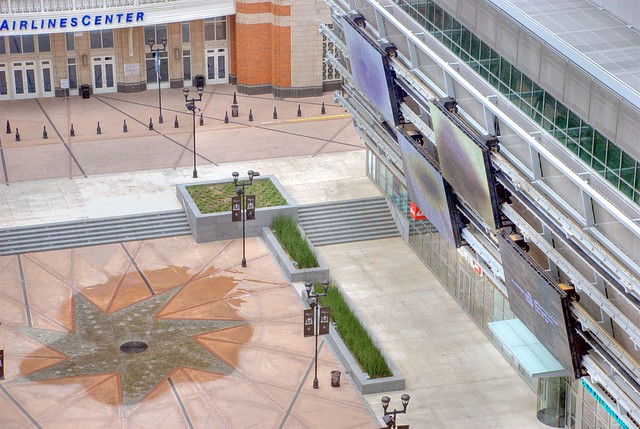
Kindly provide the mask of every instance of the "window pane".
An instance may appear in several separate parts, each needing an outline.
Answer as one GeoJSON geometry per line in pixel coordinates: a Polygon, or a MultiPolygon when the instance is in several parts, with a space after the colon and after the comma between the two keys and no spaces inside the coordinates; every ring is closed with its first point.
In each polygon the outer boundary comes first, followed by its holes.
{"type": "Polygon", "coordinates": [[[226,33],[226,19],[221,19],[223,20],[216,21],[216,40],[224,40],[227,38],[226,33]]]}
{"type": "Polygon", "coordinates": [[[35,53],[35,42],[33,34],[28,36],[22,36],[22,44],[23,52],[21,53],[35,53]]]}
{"type": "Polygon", "coordinates": [[[0,95],[7,95],[8,91],[7,84],[7,76],[5,70],[0,70],[0,95]]]}
{"type": "Polygon", "coordinates": [[[90,45],[91,49],[101,49],[102,47],[101,31],[99,30],[93,30],[95,31],[90,31],[90,45]]]}
{"type": "Polygon", "coordinates": [[[615,145],[611,142],[608,142],[607,153],[606,166],[617,173],[620,167],[621,156],[620,149],[615,145]]]}
{"type": "Polygon", "coordinates": [[[6,54],[5,39],[5,37],[4,36],[0,36],[0,55],[6,54]]]}
{"type": "Polygon", "coordinates": [[[158,44],[163,39],[168,39],[167,32],[167,26],[163,24],[164,25],[159,25],[155,26],[156,40],[158,44]]]}
{"type": "Polygon", "coordinates": [[[66,42],[66,47],[67,51],[70,51],[75,50],[75,40],[74,33],[72,32],[67,32],[66,34],[65,32],[66,42]]]}
{"type": "Polygon", "coordinates": [[[22,48],[21,37],[19,36],[9,36],[9,41],[10,53],[13,54],[17,54],[22,53],[22,48]]]}
{"type": "Polygon", "coordinates": [[[38,51],[41,52],[50,52],[50,39],[48,34],[39,34],[38,37],[38,51]]]}
{"type": "Polygon", "coordinates": [[[74,64],[69,64],[68,67],[69,86],[74,89],[77,88],[77,84],[76,65],[74,64]]]}
{"type": "Polygon", "coordinates": [[[212,41],[216,40],[215,37],[215,23],[211,20],[205,20],[204,22],[204,26],[205,40],[208,41],[212,41]]]}
{"type": "MultiPolygon", "coordinates": [[[[190,58],[188,55],[184,55],[183,58],[183,79],[186,80],[190,80],[191,78],[191,65],[190,58]]],[[[189,51],[184,51],[187,52],[189,51]]]]}
{"type": "Polygon", "coordinates": [[[185,43],[189,43],[190,41],[190,25],[187,21],[186,23],[182,23],[182,42],[185,43]]]}
{"type": "Polygon", "coordinates": [[[22,94],[24,93],[24,89],[23,74],[22,70],[14,70],[14,77],[15,93],[18,94],[22,94]]]}
{"type": "Polygon", "coordinates": [[[153,39],[155,43],[156,41],[155,26],[145,26],[144,29],[144,33],[145,45],[149,39],[153,39]]]}
{"type": "Polygon", "coordinates": [[[111,30],[102,30],[102,42],[103,48],[112,48],[114,47],[113,38],[113,31],[111,30]]]}
{"type": "Polygon", "coordinates": [[[49,68],[45,68],[42,70],[43,76],[43,83],[44,91],[46,92],[50,92],[51,90],[51,69],[49,68]]]}

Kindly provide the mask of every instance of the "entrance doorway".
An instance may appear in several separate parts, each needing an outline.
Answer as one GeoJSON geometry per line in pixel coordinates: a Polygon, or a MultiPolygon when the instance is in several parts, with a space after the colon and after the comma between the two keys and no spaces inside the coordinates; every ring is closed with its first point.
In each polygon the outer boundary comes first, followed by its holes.
{"type": "Polygon", "coordinates": [[[225,84],[229,82],[227,62],[228,62],[228,54],[226,48],[217,48],[213,49],[207,49],[206,54],[207,70],[206,85],[217,84],[225,84]]]}
{"type": "Polygon", "coordinates": [[[93,93],[107,93],[116,91],[114,75],[114,58],[111,56],[107,56],[103,57],[93,57],[93,68],[92,72],[93,76],[93,93]]]}
{"type": "Polygon", "coordinates": [[[13,72],[13,90],[16,99],[31,98],[37,97],[36,68],[36,63],[33,61],[25,61],[23,62],[15,62],[12,64],[13,72]]]}

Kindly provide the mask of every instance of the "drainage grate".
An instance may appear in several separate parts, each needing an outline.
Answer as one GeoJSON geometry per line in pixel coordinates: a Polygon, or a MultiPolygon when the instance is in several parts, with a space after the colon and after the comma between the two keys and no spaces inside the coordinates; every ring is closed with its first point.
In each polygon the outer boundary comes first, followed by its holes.
{"type": "Polygon", "coordinates": [[[125,353],[134,354],[143,352],[147,350],[148,346],[146,343],[139,341],[132,341],[124,343],[120,346],[120,350],[125,353]]]}

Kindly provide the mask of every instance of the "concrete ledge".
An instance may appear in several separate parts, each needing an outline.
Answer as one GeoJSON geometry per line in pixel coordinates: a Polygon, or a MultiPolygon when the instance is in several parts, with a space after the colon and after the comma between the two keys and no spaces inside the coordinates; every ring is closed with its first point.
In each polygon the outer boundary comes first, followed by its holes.
{"type": "MultiPolygon", "coordinates": [[[[340,337],[340,336],[331,323],[329,333],[325,336],[327,340],[331,345],[347,374],[350,375],[356,388],[363,394],[377,393],[384,392],[401,390],[405,390],[405,379],[399,370],[387,356],[384,357],[391,371],[394,375],[390,377],[372,379],[365,373],[361,370],[359,365],[340,337]]],[[[306,308],[309,308],[306,298],[306,293],[302,283],[291,284],[306,308]]],[[[345,300],[351,309],[362,323],[362,320],[348,298],[343,294],[345,300]]],[[[372,335],[373,343],[377,343],[372,335]]],[[[365,327],[371,336],[372,333],[365,327]]]]}
{"type": "MultiPolygon", "coordinates": [[[[198,243],[237,238],[242,236],[242,222],[232,222],[231,211],[206,214],[201,213],[186,189],[190,184],[178,184],[176,188],[177,196],[187,215],[193,238],[198,243]]],[[[260,200],[256,201],[256,219],[245,223],[245,235],[249,237],[262,236],[262,227],[269,227],[276,216],[289,216],[296,220],[298,216],[298,206],[294,204],[292,198],[284,189],[275,176],[267,175],[254,178],[254,180],[271,180],[289,204],[283,206],[260,208],[260,200]]],[[[229,179],[209,182],[199,183],[204,185],[209,184],[230,182],[229,179]]]]}
{"type": "MultiPolygon", "coordinates": [[[[276,260],[284,274],[290,282],[320,282],[329,279],[329,270],[318,258],[319,267],[313,268],[300,269],[296,268],[276,237],[269,227],[262,228],[262,237],[271,254],[276,260]]],[[[307,241],[314,254],[316,253],[312,245],[307,241]]]]}

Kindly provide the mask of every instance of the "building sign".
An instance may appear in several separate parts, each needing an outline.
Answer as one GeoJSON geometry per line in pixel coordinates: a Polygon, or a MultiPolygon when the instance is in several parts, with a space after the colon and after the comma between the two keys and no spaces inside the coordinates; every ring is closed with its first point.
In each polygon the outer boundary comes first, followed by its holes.
{"type": "Polygon", "coordinates": [[[602,406],[605,411],[613,418],[622,429],[628,429],[628,425],[624,422],[621,419],[615,412],[612,408],[595,390],[583,377],[581,382],[586,391],[590,393],[596,400],[600,406],[602,406]]]}
{"type": "Polygon", "coordinates": [[[255,220],[255,195],[247,195],[246,198],[246,220],[255,220]]]}
{"type": "Polygon", "coordinates": [[[303,321],[304,333],[304,337],[314,336],[314,309],[305,309],[303,313],[303,321]]]}
{"type": "Polygon", "coordinates": [[[125,76],[139,76],[140,74],[140,64],[138,63],[131,63],[127,64],[124,64],[124,72],[125,76]]]}
{"type": "Polygon", "coordinates": [[[79,30],[84,28],[91,27],[98,30],[102,25],[106,26],[114,24],[137,23],[144,21],[144,12],[136,11],[138,12],[116,13],[107,13],[95,15],[82,15],[56,18],[38,19],[3,19],[0,23],[0,33],[3,31],[20,31],[26,34],[34,30],[52,30],[70,28],[75,28],[79,30]]]}
{"type": "Polygon", "coordinates": [[[410,213],[411,217],[415,220],[423,220],[427,219],[426,217],[422,212],[415,204],[413,201],[410,201],[410,213]]]}

